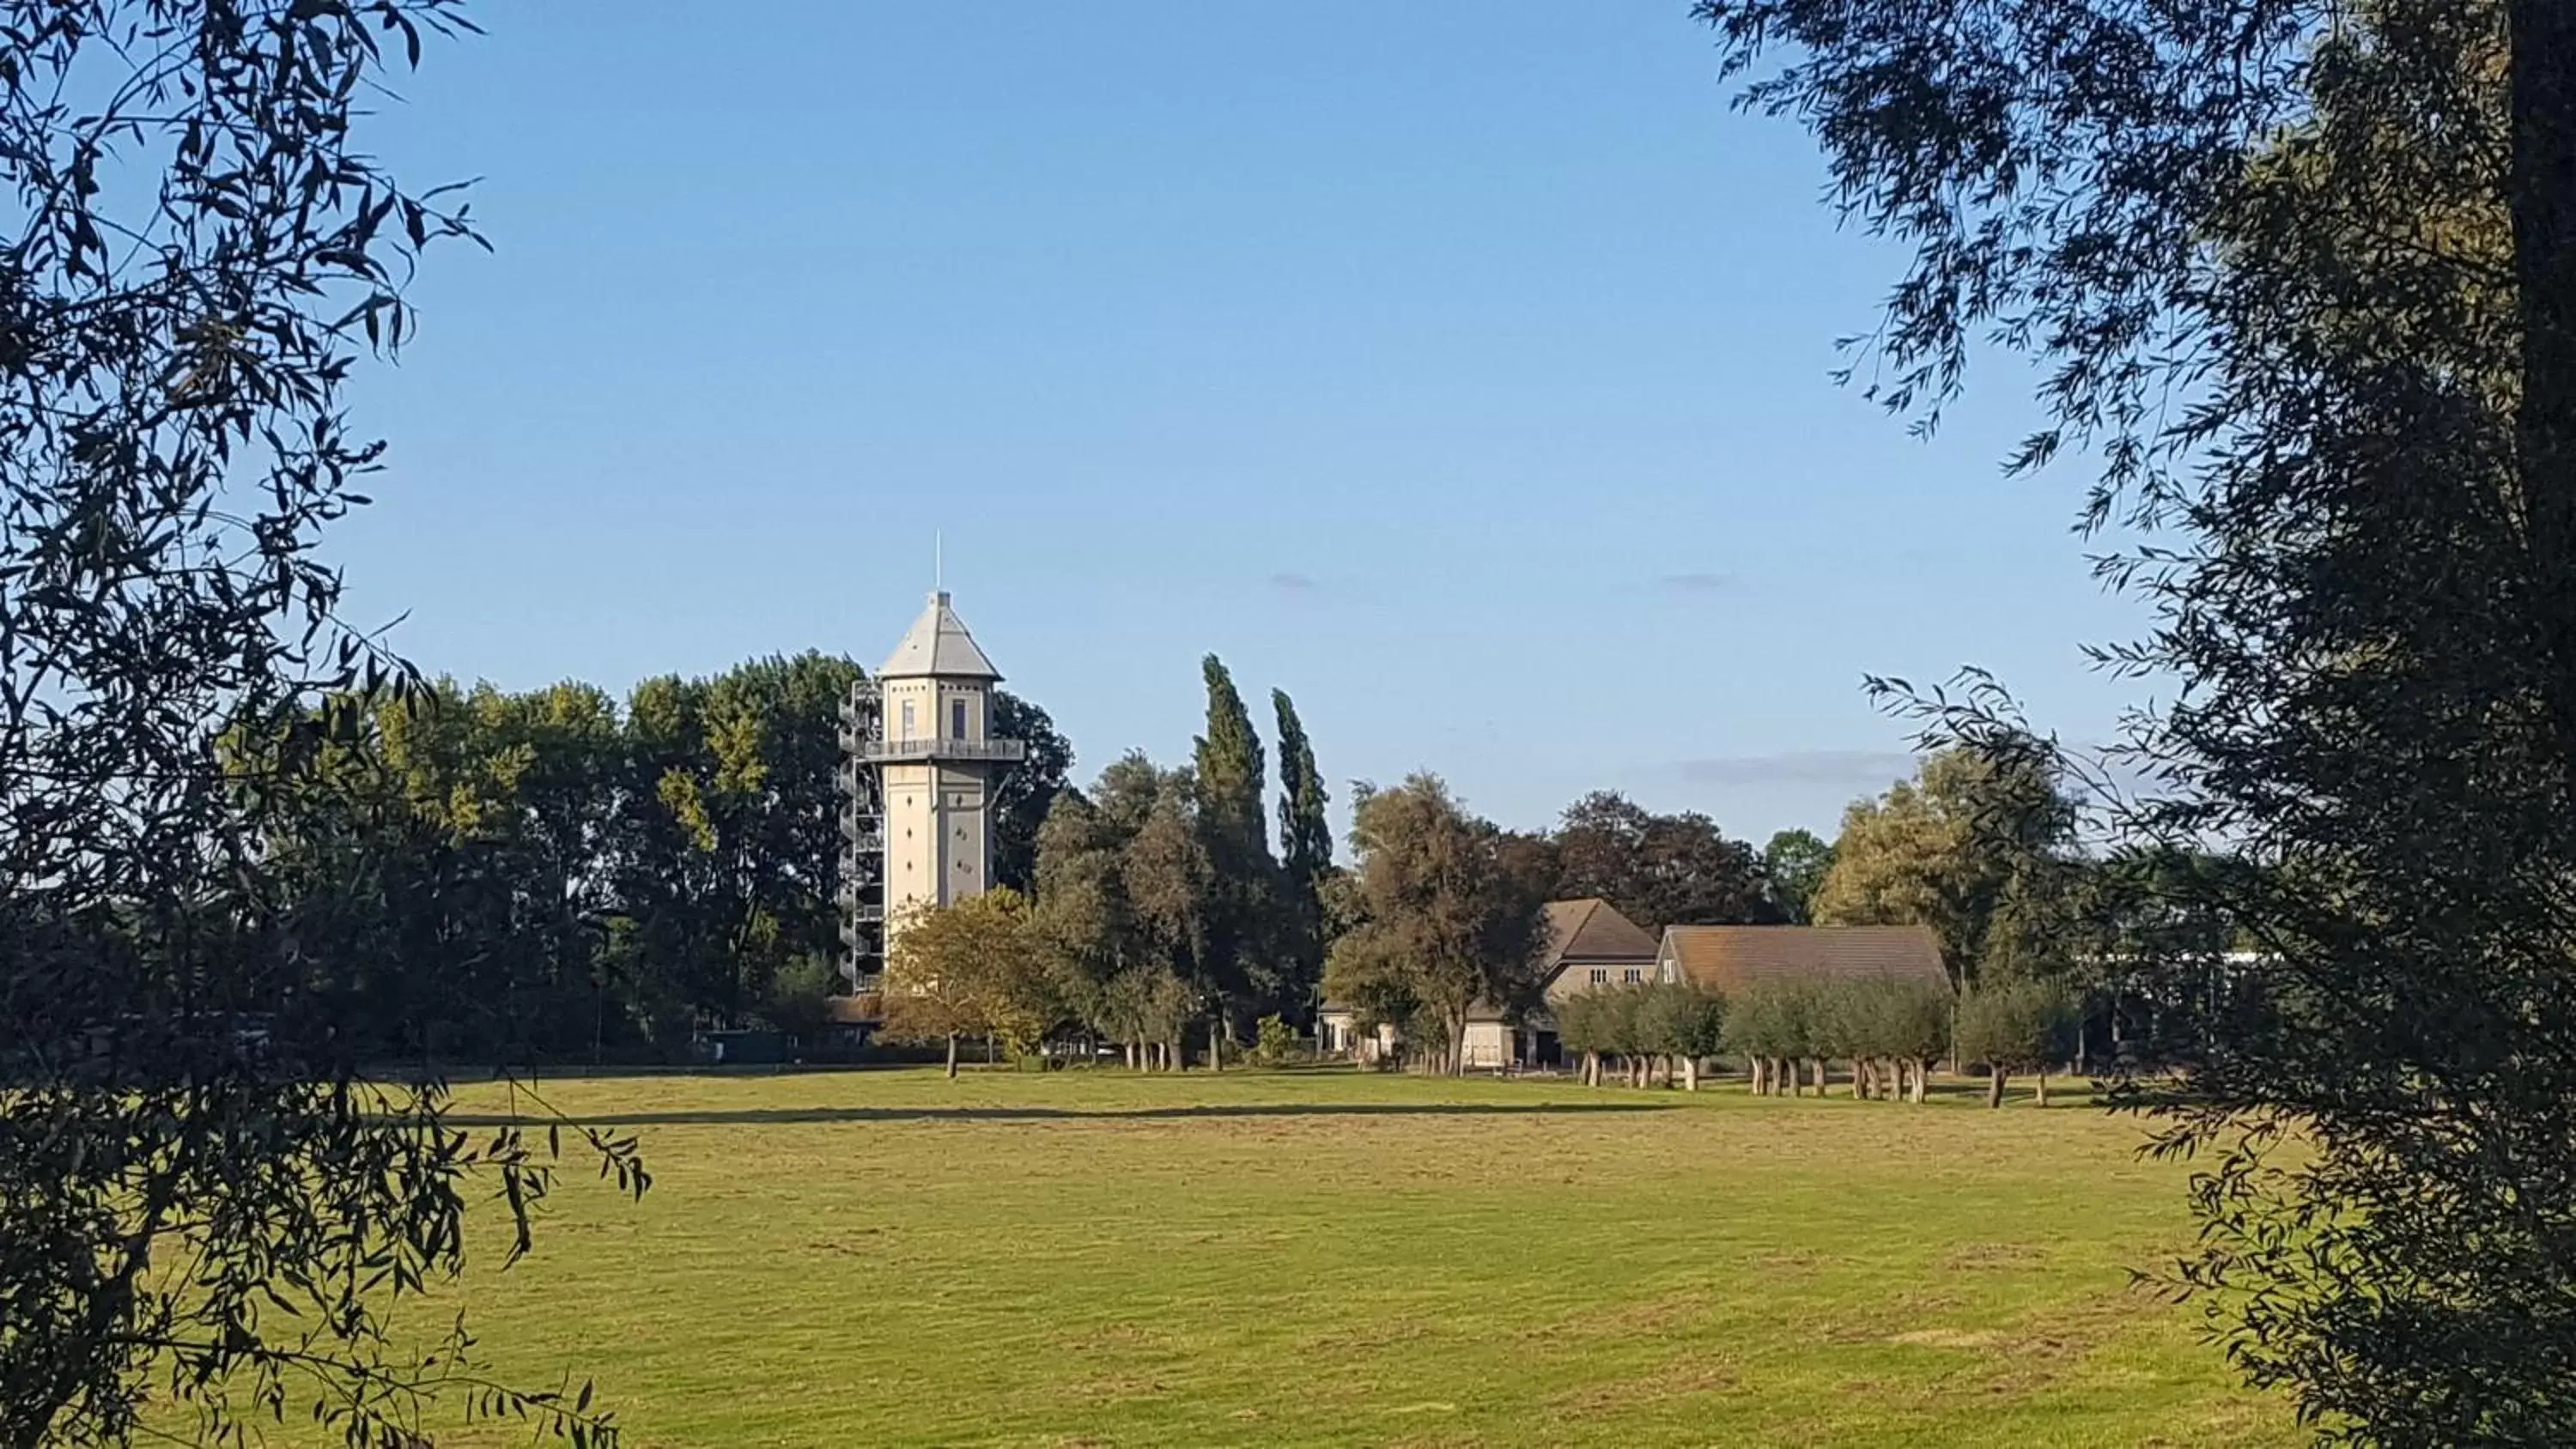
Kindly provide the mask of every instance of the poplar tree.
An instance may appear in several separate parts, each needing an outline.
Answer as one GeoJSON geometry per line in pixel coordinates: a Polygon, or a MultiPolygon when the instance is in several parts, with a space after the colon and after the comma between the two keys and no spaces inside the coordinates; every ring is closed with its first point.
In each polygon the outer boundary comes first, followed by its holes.
{"type": "Polygon", "coordinates": [[[1324,945],[1321,897],[1323,882],[1332,870],[1332,839],[1327,813],[1328,798],[1309,739],[1290,696],[1283,690],[1272,690],[1278,731],[1282,793],[1278,806],[1284,887],[1284,917],[1289,934],[1288,954],[1293,970],[1292,987],[1301,993],[1320,981],[1324,945]]]}
{"type": "Polygon", "coordinates": [[[1211,1062],[1222,1060],[1218,1040],[1231,1035],[1232,1009],[1243,997],[1267,992],[1278,985],[1275,919],[1278,868],[1269,846],[1265,808],[1265,753],[1238,690],[1221,660],[1211,653],[1202,661],[1207,698],[1206,733],[1195,741],[1196,820],[1208,865],[1208,897],[1199,914],[1204,930],[1203,970],[1215,1019],[1211,1062]]]}

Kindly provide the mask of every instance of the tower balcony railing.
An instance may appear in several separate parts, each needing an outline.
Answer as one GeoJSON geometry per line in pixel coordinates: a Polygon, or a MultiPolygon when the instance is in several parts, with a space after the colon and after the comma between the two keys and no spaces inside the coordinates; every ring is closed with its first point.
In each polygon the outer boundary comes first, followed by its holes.
{"type": "Polygon", "coordinates": [[[858,753],[868,763],[956,760],[965,761],[1017,762],[1025,759],[1026,743],[1015,739],[976,739],[934,738],[877,739],[860,742],[858,753]]]}

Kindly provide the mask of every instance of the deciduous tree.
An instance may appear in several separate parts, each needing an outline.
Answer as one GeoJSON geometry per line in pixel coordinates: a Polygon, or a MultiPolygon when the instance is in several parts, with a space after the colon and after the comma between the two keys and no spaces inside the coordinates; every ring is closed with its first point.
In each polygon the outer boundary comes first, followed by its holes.
{"type": "Polygon", "coordinates": [[[1433,1061],[1452,1075],[1462,1069],[1467,1015],[1480,1002],[1515,1011],[1535,995],[1546,883],[1512,871],[1503,856],[1503,831],[1468,812],[1437,777],[1418,773],[1391,790],[1358,790],[1352,835],[1358,890],[1366,921],[1337,943],[1327,965],[1326,991],[1338,999],[1406,999],[1434,1036],[1433,1061]]]}
{"type": "Polygon", "coordinates": [[[1670,924],[1731,924],[1773,920],[1759,858],[1747,844],[1727,837],[1708,817],[1694,813],[1657,815],[1613,792],[1595,792],[1567,807],[1552,838],[1560,872],[1556,892],[1566,898],[1601,897],[1649,932],[1670,924]]]}
{"type": "Polygon", "coordinates": [[[1833,862],[1834,847],[1806,829],[1797,828],[1776,832],[1764,847],[1761,859],[1768,895],[1780,919],[1791,924],[1807,924],[1811,919],[1811,904],[1833,862]]]}

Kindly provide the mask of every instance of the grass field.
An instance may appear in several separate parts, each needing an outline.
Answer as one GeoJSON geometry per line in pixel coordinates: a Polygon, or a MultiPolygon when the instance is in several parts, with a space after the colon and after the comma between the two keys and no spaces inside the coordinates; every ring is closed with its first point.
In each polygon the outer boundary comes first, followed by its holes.
{"type": "MultiPolygon", "coordinates": [[[[1168,1077],[902,1072],[557,1082],[547,1095],[573,1115],[634,1123],[658,1181],[640,1206],[572,1183],[550,1207],[533,1259],[463,1287],[486,1357],[519,1381],[591,1373],[635,1445],[1522,1445],[2230,1446],[2297,1443],[2285,1407],[2234,1388],[2192,1314],[2129,1288],[2128,1271],[2168,1258],[2188,1234],[2177,1169],[2135,1160],[2138,1126],[2084,1109],[1754,1100],[1733,1083],[1700,1095],[1319,1073],[1168,1077]]],[[[440,1448],[504,1440],[439,1428],[440,1448]]]]}

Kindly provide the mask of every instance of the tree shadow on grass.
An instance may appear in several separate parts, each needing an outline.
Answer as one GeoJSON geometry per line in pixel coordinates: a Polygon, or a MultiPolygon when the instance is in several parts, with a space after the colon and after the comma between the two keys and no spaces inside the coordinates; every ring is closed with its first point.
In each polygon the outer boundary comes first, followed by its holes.
{"type": "MultiPolygon", "coordinates": [[[[1243,1118],[1534,1116],[1653,1112],[1676,1109],[1680,1103],[1638,1102],[1495,1104],[1396,1104],[1392,1103],[1196,1105],[1129,1109],[1082,1109],[1042,1107],[908,1106],[656,1110],[565,1114],[565,1124],[600,1128],[666,1125],[768,1125],[937,1121],[997,1122],[1130,1121],[1243,1118]]],[[[449,1113],[444,1121],[455,1127],[539,1126],[551,1119],[500,1114],[449,1113]]]]}

